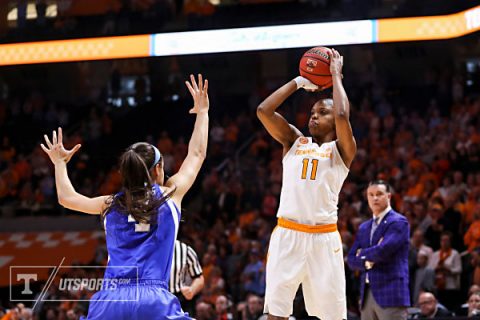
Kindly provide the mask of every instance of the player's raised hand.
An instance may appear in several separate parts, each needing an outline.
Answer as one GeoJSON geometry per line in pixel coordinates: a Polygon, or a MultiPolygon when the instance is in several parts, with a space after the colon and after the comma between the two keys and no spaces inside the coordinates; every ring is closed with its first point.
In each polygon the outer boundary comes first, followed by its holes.
{"type": "Polygon", "coordinates": [[[342,76],[343,60],[343,58],[338,51],[332,48],[329,52],[330,58],[330,73],[333,75],[331,76],[338,75],[342,76]]]}
{"type": "Polygon", "coordinates": [[[44,135],[45,141],[47,147],[43,144],[41,144],[41,147],[45,153],[49,156],[50,160],[55,164],[62,162],[68,163],[73,155],[78,151],[81,146],[82,145],[78,144],[69,150],[65,149],[63,142],[63,137],[62,128],[58,127],[58,138],[57,133],[54,129],[52,136],[52,142],[47,135],[44,135]]]}
{"type": "Polygon", "coordinates": [[[207,113],[209,109],[208,86],[208,80],[203,81],[201,74],[198,74],[198,85],[194,76],[190,74],[190,82],[186,80],[186,85],[192,96],[194,101],[194,105],[192,109],[190,109],[189,113],[197,114],[200,113],[207,113]]]}

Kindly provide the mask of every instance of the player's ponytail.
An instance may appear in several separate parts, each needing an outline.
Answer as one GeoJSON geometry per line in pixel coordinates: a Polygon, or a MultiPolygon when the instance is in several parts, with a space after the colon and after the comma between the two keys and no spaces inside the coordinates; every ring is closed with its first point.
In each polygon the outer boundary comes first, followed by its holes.
{"type": "Polygon", "coordinates": [[[147,189],[151,189],[152,184],[151,179],[150,173],[145,162],[142,158],[134,149],[130,148],[121,156],[120,161],[120,171],[122,175],[122,182],[123,188],[127,191],[131,191],[147,189]]]}
{"type": "Polygon", "coordinates": [[[156,214],[158,207],[164,203],[173,194],[174,190],[160,197],[156,196],[153,189],[153,181],[150,172],[161,160],[161,156],[158,150],[150,144],[141,142],[129,147],[120,157],[119,167],[122,178],[122,190],[117,196],[113,198],[112,204],[104,211],[103,217],[113,207],[123,213],[132,215],[137,222],[148,223],[155,223],[155,219],[150,219],[156,214]]]}

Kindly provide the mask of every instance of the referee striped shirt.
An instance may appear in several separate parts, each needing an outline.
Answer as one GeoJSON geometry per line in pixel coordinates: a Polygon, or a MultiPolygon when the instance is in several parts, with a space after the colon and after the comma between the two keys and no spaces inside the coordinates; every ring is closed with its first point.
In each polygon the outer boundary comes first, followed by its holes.
{"type": "Polygon", "coordinates": [[[202,275],[202,269],[198,259],[197,255],[193,249],[189,246],[183,243],[176,239],[169,284],[170,292],[175,293],[181,293],[181,286],[189,286],[192,280],[202,275]]]}

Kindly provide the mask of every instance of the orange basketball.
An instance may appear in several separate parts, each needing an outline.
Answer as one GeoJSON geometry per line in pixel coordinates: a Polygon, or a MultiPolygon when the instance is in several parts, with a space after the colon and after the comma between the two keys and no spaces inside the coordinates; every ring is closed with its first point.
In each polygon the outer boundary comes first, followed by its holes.
{"type": "Polygon", "coordinates": [[[330,71],[330,57],[329,52],[331,52],[330,48],[322,47],[315,47],[305,52],[300,61],[299,68],[300,75],[306,78],[316,85],[320,87],[327,88],[332,86],[332,77],[330,71]]]}

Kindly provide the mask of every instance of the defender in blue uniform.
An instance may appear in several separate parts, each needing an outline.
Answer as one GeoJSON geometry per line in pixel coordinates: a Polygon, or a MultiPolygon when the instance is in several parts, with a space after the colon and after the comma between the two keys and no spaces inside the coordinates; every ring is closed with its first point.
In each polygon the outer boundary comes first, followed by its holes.
{"type": "Polygon", "coordinates": [[[63,147],[61,128],[53,132],[52,141],[45,135],[46,146],[42,144],[42,148],[49,156],[55,167],[55,177],[59,202],[63,206],[69,209],[92,214],[101,214],[104,223],[109,257],[102,290],[98,291],[91,299],[87,319],[191,319],[181,308],[179,301],[168,289],[168,283],[175,241],[177,235],[180,218],[181,200],[192,185],[205,158],[208,138],[208,81],[198,74],[198,85],[192,74],[186,84],[194,100],[194,107],[189,111],[196,114],[196,121],[188,149],[187,156],[178,172],[164,183],[163,160],[159,151],[155,146],[141,142],[130,146],[120,157],[120,170],[122,177],[122,189],[118,194],[89,198],[76,192],[68,177],[66,165],[80,145],[68,150],[63,147]]]}

